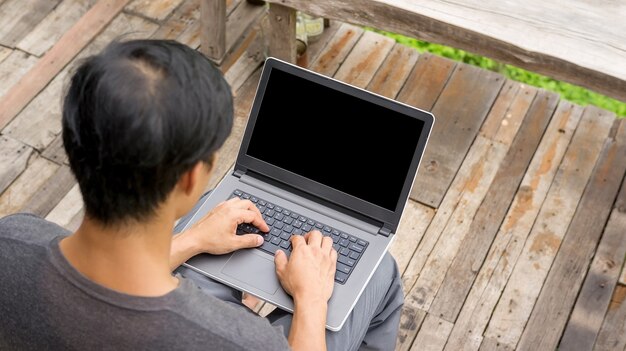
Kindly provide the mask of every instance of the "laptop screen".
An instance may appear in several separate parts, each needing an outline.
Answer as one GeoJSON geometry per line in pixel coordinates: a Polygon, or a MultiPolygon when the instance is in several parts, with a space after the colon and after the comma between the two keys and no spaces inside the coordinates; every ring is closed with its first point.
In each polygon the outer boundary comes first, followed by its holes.
{"type": "Polygon", "coordinates": [[[396,209],[408,173],[415,154],[424,123],[420,120],[306,79],[274,68],[270,75],[246,152],[249,156],[391,211],[396,209]]]}

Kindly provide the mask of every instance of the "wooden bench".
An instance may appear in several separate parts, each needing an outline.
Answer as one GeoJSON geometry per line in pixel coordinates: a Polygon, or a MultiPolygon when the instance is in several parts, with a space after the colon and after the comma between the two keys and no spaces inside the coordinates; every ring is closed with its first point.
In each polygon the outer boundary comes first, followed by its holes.
{"type": "MultiPolygon", "coordinates": [[[[626,3],[610,0],[586,1],[552,1],[454,0],[450,1],[434,0],[267,0],[270,4],[270,55],[295,62],[295,9],[314,15],[401,34],[431,42],[449,45],[585,87],[626,102],[626,3]]],[[[207,9],[204,28],[208,38],[206,43],[224,43],[224,38],[219,31],[207,29],[216,25],[224,26],[223,17],[215,23],[214,14],[224,12],[224,0],[203,0],[207,9]]]]}

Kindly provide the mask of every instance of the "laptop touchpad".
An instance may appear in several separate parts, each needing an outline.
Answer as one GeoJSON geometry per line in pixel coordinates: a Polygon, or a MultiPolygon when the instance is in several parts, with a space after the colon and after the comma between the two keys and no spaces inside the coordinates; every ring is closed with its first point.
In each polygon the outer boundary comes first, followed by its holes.
{"type": "Polygon", "coordinates": [[[274,262],[253,252],[247,251],[240,251],[234,253],[222,269],[222,273],[234,278],[237,280],[264,291],[270,294],[274,294],[280,286],[280,284],[276,276],[274,262]]]}

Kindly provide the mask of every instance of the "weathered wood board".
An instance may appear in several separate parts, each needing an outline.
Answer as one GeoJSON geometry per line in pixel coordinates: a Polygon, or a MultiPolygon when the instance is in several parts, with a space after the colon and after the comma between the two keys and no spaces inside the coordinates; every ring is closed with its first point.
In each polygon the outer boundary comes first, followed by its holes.
{"type": "Polygon", "coordinates": [[[0,45],[13,48],[25,36],[42,20],[44,19],[61,0],[8,0],[0,5],[0,23],[3,23],[0,27],[0,45]]]}
{"type": "Polygon", "coordinates": [[[483,339],[482,333],[486,327],[505,286],[508,282],[510,275],[546,197],[582,114],[582,108],[563,101],[561,101],[536,152],[503,223],[475,280],[458,317],[446,346],[446,350],[478,350],[483,339]]]}
{"type": "Polygon", "coordinates": [[[425,151],[419,171],[419,175],[413,186],[413,199],[435,208],[439,207],[444,196],[456,174],[489,110],[504,83],[503,77],[495,73],[483,70],[475,67],[462,64],[457,66],[432,110],[436,120],[430,137],[429,144],[425,151]]]}
{"type": "Polygon", "coordinates": [[[581,199],[578,207],[552,266],[518,345],[518,350],[552,349],[556,348],[581,285],[611,209],[626,169],[626,163],[622,161],[626,156],[626,124],[621,123],[620,128],[614,129],[617,133],[606,141],[591,178],[581,199]]]}
{"type": "Polygon", "coordinates": [[[61,37],[70,28],[95,4],[97,0],[64,0],[51,12],[31,31],[17,44],[17,48],[21,50],[37,56],[41,56],[53,46],[61,37]]]}
{"type": "Polygon", "coordinates": [[[571,315],[559,344],[559,348],[565,350],[592,350],[596,340],[616,286],[620,271],[626,257],[626,178],[623,179],[621,189],[608,221],[601,239],[571,315]]]}
{"type": "Polygon", "coordinates": [[[516,262],[507,284],[494,310],[484,335],[512,348],[516,346],[539,294],[545,278],[558,251],[592,171],[613,122],[612,116],[592,108],[587,108],[584,113],[561,164],[538,216],[518,258],[509,257],[511,263],[516,262]]]}

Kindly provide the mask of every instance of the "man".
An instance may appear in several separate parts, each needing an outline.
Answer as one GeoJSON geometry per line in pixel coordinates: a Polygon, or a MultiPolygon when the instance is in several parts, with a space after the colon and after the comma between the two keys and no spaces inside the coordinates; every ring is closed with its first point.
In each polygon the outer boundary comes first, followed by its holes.
{"type": "Polygon", "coordinates": [[[252,234],[237,236],[234,231],[239,223],[248,222],[263,230],[269,230],[257,208],[248,200],[232,199],[221,204],[190,229],[172,238],[173,223],[192,208],[204,191],[215,163],[216,153],[232,128],[233,111],[231,90],[217,68],[195,51],[177,42],[141,40],[110,44],[103,52],[84,61],[73,75],[63,106],[63,139],[69,162],[81,190],[86,216],[76,233],[70,233],[56,225],[31,215],[12,215],[0,221],[0,349],[126,349],[311,350],[394,349],[403,294],[395,261],[387,254],[341,332],[329,332],[324,329],[328,300],[332,293],[337,255],[330,239],[315,231],[292,239],[293,251],[289,258],[281,251],[275,255],[276,272],[283,287],[294,298],[295,310],[293,314],[277,310],[264,320],[243,306],[240,293],[185,268],[176,268],[194,255],[205,252],[218,255],[263,244],[263,237],[252,234]]]}

